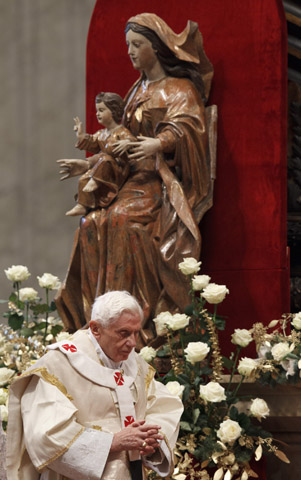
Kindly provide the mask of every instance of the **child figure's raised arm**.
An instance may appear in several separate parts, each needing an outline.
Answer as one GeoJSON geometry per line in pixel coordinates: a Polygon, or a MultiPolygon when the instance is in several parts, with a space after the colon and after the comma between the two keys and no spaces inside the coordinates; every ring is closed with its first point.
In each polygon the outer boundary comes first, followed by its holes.
{"type": "Polygon", "coordinates": [[[74,119],[75,124],[73,128],[75,132],[79,142],[81,142],[85,137],[85,132],[83,132],[83,125],[78,116],[77,115],[74,119]]]}

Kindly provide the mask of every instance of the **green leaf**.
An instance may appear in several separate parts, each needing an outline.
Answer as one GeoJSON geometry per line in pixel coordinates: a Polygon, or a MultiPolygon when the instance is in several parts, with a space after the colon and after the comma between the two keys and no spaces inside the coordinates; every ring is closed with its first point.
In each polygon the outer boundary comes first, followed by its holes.
{"type": "Polygon", "coordinates": [[[178,380],[177,376],[173,373],[173,370],[170,370],[163,378],[163,380],[162,378],[164,384],[165,384],[171,381],[176,381],[178,380]]]}
{"type": "Polygon", "coordinates": [[[8,324],[14,331],[18,330],[22,327],[23,321],[24,320],[23,316],[19,316],[16,314],[12,314],[14,315],[10,315],[8,319],[8,324]]]}
{"type": "Polygon", "coordinates": [[[243,413],[241,413],[240,415],[239,413],[238,421],[241,427],[246,431],[249,429],[251,422],[249,416],[243,413]]]}
{"type": "Polygon", "coordinates": [[[184,310],[184,313],[189,316],[192,316],[193,312],[193,305],[191,304],[189,305],[187,305],[184,310]]]}
{"type": "Polygon", "coordinates": [[[161,349],[157,351],[157,357],[165,357],[169,355],[170,353],[170,349],[168,345],[164,345],[161,349]]]}
{"type": "Polygon", "coordinates": [[[286,358],[284,359],[291,358],[289,359],[294,359],[298,360],[299,358],[298,356],[292,353],[290,353],[284,357],[286,358]]]}
{"type": "Polygon", "coordinates": [[[247,448],[236,449],[235,454],[236,460],[241,463],[245,463],[249,461],[250,461],[251,458],[253,453],[252,450],[246,449],[247,448]]]}
{"type": "Polygon", "coordinates": [[[190,384],[190,378],[186,375],[181,373],[177,375],[177,378],[180,384],[190,384]]]}
{"type": "Polygon", "coordinates": [[[200,414],[200,410],[201,409],[197,408],[193,410],[193,423],[196,424],[200,414]]]}
{"type": "Polygon", "coordinates": [[[23,327],[22,329],[21,327],[20,333],[23,337],[27,338],[33,335],[34,333],[33,329],[27,327],[23,327]]]}
{"type": "Polygon", "coordinates": [[[215,321],[215,325],[218,330],[224,330],[225,328],[225,319],[224,319],[220,317],[216,317],[215,321]]]}
{"type": "Polygon", "coordinates": [[[14,293],[12,293],[9,297],[9,301],[13,302],[14,304],[17,300],[18,299],[16,294],[14,293]]]}
{"type": "Polygon", "coordinates": [[[52,301],[50,305],[50,311],[52,312],[57,310],[56,305],[54,301],[52,301]]]}
{"type": "Polygon", "coordinates": [[[193,382],[195,387],[197,387],[201,384],[199,383],[203,383],[203,379],[199,376],[195,376],[197,377],[193,380],[195,381],[193,382]]]}
{"type": "Polygon", "coordinates": [[[228,358],[224,356],[222,356],[223,366],[229,370],[231,370],[233,366],[234,362],[228,358]]]}
{"type": "Polygon", "coordinates": [[[41,322],[36,324],[33,328],[34,331],[38,331],[44,329],[46,326],[46,322],[44,321],[41,322]]]}
{"type": "Polygon", "coordinates": [[[35,315],[43,314],[47,312],[49,312],[49,308],[47,304],[38,304],[40,305],[35,305],[31,307],[30,307],[34,314],[35,315]]]}
{"type": "Polygon", "coordinates": [[[191,432],[192,430],[191,426],[188,422],[182,421],[180,423],[180,427],[182,430],[191,432]]]}
{"type": "Polygon", "coordinates": [[[238,411],[236,407],[232,406],[230,412],[230,419],[236,421],[238,421],[239,415],[238,411]]]}
{"type": "Polygon", "coordinates": [[[64,327],[60,325],[56,325],[52,327],[51,328],[51,334],[55,337],[58,333],[62,331],[64,327]]]}
{"type": "Polygon", "coordinates": [[[190,393],[191,389],[189,385],[186,385],[184,391],[183,390],[182,401],[184,405],[188,400],[190,395],[190,393]]]}

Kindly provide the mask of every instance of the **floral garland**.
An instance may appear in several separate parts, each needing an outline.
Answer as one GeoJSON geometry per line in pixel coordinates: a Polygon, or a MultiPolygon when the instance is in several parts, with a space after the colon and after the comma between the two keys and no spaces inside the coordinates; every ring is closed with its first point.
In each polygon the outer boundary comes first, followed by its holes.
{"type": "Polygon", "coordinates": [[[51,291],[57,290],[60,286],[59,278],[49,273],[44,273],[41,277],[37,277],[39,285],[45,292],[46,301],[43,303],[38,293],[34,288],[21,286],[31,275],[26,266],[20,265],[13,265],[5,271],[6,276],[13,285],[13,291],[8,300],[1,300],[0,303],[8,303],[8,310],[3,315],[7,320],[7,324],[0,324],[0,412],[3,429],[6,429],[8,417],[8,397],[9,387],[14,378],[19,375],[37,361],[46,352],[46,346],[54,341],[60,341],[70,336],[67,332],[63,332],[63,324],[60,318],[55,315],[56,307],[54,301],[50,302],[49,295],[51,291]]]}
{"type": "MultiPolygon", "coordinates": [[[[261,427],[260,421],[269,415],[269,407],[263,398],[240,398],[239,393],[243,381],[258,381],[269,384],[272,377],[275,384],[290,378],[299,379],[300,371],[300,332],[295,331],[286,337],[284,333],[287,317],[282,321],[273,322],[267,327],[257,323],[250,329],[235,329],[230,339],[237,349],[230,359],[222,356],[219,345],[218,332],[224,329],[225,323],[224,319],[217,315],[217,305],[222,302],[229,293],[227,286],[210,283],[211,278],[207,275],[198,275],[201,263],[193,258],[186,258],[178,265],[181,272],[189,278],[192,304],[181,314],[161,313],[154,319],[157,335],[166,337],[166,342],[156,350],[152,347],[144,347],[139,354],[157,370],[157,379],[165,384],[171,393],[181,397],[185,408],[180,423],[180,430],[175,452],[176,464],[172,479],[177,480],[188,480],[198,478],[204,480],[222,480],[259,478],[250,466],[250,460],[259,461],[263,454],[272,453],[285,462],[289,463],[287,457],[273,442],[272,435],[261,427]],[[259,359],[240,358],[241,350],[254,340],[257,346],[259,359]],[[163,376],[158,373],[159,359],[169,357],[171,370],[163,376]],[[267,334],[267,329],[281,324],[282,333],[267,334]],[[226,367],[230,373],[226,386],[223,372],[226,367]],[[206,303],[213,306],[214,313],[210,313],[205,307],[206,303]]],[[[293,317],[293,326],[301,331],[301,313],[293,317]]],[[[154,472],[149,472],[149,480],[158,478],[154,472]]]]}

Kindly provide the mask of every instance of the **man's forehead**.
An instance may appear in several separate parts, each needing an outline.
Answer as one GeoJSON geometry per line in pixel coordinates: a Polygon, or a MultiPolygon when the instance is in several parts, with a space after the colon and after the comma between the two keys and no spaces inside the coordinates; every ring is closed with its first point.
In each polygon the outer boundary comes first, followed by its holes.
{"type": "Polygon", "coordinates": [[[141,324],[141,319],[138,313],[127,312],[123,312],[119,318],[112,324],[113,327],[114,325],[116,329],[119,329],[125,327],[133,327],[134,329],[139,328],[140,328],[141,324]]]}

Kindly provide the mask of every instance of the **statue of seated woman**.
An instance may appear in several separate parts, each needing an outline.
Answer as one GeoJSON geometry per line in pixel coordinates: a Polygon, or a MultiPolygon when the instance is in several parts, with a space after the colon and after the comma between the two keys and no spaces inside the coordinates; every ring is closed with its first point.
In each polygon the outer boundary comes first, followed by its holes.
{"type": "MultiPolygon", "coordinates": [[[[123,124],[135,138],[128,153],[130,173],[111,204],[94,209],[82,217],[80,226],[76,234],[72,256],[66,280],[56,300],[58,310],[69,330],[80,328],[90,319],[91,306],[96,296],[111,290],[127,290],[139,300],[143,308],[145,317],[144,342],[148,342],[155,333],[149,320],[163,310],[181,311],[188,302],[187,281],[178,269],[178,263],[188,256],[199,259],[201,247],[199,224],[204,214],[212,204],[213,176],[210,167],[214,160],[214,130],[216,118],[215,110],[208,109],[213,121],[208,122],[206,104],[214,71],[203,50],[201,34],[196,23],[189,21],[184,31],[177,36],[162,19],[153,14],[143,13],[129,19],[126,28],[126,40],[129,56],[134,68],[140,72],[140,76],[126,96],[123,124]]],[[[124,153],[124,142],[116,141],[113,148],[116,155],[124,153]]],[[[71,176],[81,164],[79,160],[76,165],[64,166],[71,176]]]]}

